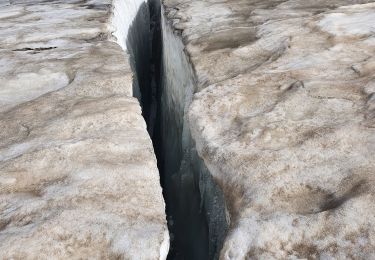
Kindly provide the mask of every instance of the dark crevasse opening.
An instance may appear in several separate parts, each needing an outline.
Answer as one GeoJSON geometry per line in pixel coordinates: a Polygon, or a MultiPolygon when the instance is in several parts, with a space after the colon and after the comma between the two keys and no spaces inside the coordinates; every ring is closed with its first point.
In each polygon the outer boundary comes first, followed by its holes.
{"type": "Polygon", "coordinates": [[[194,74],[184,52],[184,46],[164,17],[164,11],[158,0],[150,0],[147,4],[142,4],[128,32],[127,44],[131,65],[134,72],[134,94],[140,101],[148,130],[153,142],[155,153],[157,158],[161,184],[166,205],[166,211],[171,240],[170,251],[167,259],[217,259],[228,227],[225,215],[225,205],[223,196],[221,191],[212,178],[202,159],[197,155],[194,142],[191,137],[185,111],[186,112],[193,96],[195,83],[194,74]]]}

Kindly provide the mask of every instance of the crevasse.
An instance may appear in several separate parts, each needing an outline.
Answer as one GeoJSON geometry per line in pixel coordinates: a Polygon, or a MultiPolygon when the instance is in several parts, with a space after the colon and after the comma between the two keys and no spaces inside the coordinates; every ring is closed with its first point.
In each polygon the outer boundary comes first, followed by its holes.
{"type": "Polygon", "coordinates": [[[191,64],[187,55],[184,50],[184,46],[179,32],[174,30],[163,9],[161,15],[163,52],[162,57],[162,78],[160,88],[160,120],[159,125],[163,163],[161,167],[164,182],[163,186],[167,207],[168,216],[174,221],[170,226],[174,239],[170,253],[171,258],[179,259],[182,257],[188,259],[217,259],[227,230],[228,224],[226,220],[225,205],[223,195],[220,189],[215,183],[203,160],[197,154],[194,141],[191,136],[190,125],[187,114],[191,102],[196,89],[196,78],[191,64]]]}
{"type": "MultiPolygon", "coordinates": [[[[121,46],[128,51],[131,57],[131,65],[134,72],[133,95],[139,99],[142,106],[143,114],[148,125],[148,129],[153,141],[155,151],[157,158],[163,192],[166,203],[166,209],[171,239],[171,248],[167,259],[217,259],[227,230],[228,225],[225,215],[225,205],[222,192],[213,180],[203,161],[197,154],[194,141],[191,136],[187,113],[195,91],[195,75],[184,48],[179,32],[173,30],[159,1],[151,0],[147,3],[139,0],[114,0],[115,7],[112,24],[116,29],[113,34],[121,46]]],[[[168,250],[165,245],[163,251],[168,250]]]]}

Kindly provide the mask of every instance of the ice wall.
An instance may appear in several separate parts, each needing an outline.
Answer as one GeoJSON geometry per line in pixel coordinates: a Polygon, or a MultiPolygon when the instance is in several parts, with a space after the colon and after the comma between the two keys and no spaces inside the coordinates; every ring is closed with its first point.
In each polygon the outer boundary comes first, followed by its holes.
{"type": "Polygon", "coordinates": [[[146,1],[142,0],[114,0],[113,5],[113,13],[111,19],[112,40],[119,44],[122,48],[130,54],[130,62],[133,72],[133,96],[139,99],[140,102],[143,109],[143,114],[147,122],[149,112],[144,104],[149,102],[149,69],[149,63],[151,46],[150,29],[150,18],[148,5],[146,1]]]}
{"type": "Polygon", "coordinates": [[[160,99],[161,107],[160,123],[162,144],[163,161],[162,165],[164,194],[167,201],[167,212],[173,224],[170,228],[174,237],[174,241],[171,255],[177,257],[181,255],[187,259],[214,259],[218,257],[228,225],[225,215],[225,205],[222,193],[219,188],[214,182],[203,161],[197,154],[194,142],[191,137],[187,115],[188,109],[195,91],[196,82],[193,69],[184,50],[184,46],[177,31],[173,31],[165,16],[164,10],[162,10],[162,37],[163,47],[161,97],[160,99]]]}
{"type": "Polygon", "coordinates": [[[141,5],[146,2],[143,0],[113,0],[113,13],[111,17],[111,21],[110,23],[112,27],[111,30],[114,32],[112,33],[115,38],[113,40],[117,42],[122,48],[122,49],[126,50],[127,46],[126,42],[128,34],[129,29],[133,22],[133,21],[137,14],[141,5]]]}

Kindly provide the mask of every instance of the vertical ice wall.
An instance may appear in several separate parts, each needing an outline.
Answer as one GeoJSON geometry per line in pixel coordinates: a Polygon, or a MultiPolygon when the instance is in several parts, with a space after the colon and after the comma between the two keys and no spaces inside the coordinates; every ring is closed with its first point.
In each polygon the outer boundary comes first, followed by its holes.
{"type": "Polygon", "coordinates": [[[110,29],[114,32],[112,33],[115,38],[114,40],[121,46],[123,50],[127,50],[126,42],[128,34],[129,28],[133,22],[133,21],[137,14],[141,5],[146,2],[143,0],[113,0],[113,13],[111,19],[111,25],[114,27],[110,29]]]}
{"type": "Polygon", "coordinates": [[[167,202],[168,215],[173,219],[172,231],[174,236],[172,255],[177,258],[182,256],[187,259],[217,259],[227,230],[227,222],[225,216],[225,205],[223,195],[219,188],[214,182],[202,159],[197,154],[194,142],[191,137],[187,114],[195,89],[196,83],[193,69],[187,55],[184,51],[184,46],[178,33],[173,30],[162,9],[162,35],[163,47],[161,97],[160,104],[161,109],[160,122],[160,129],[162,142],[163,163],[162,163],[165,198],[167,202]]]}
{"type": "Polygon", "coordinates": [[[138,98],[143,108],[143,114],[147,122],[149,111],[145,111],[145,106],[142,104],[150,102],[148,93],[149,85],[149,63],[151,46],[150,29],[150,20],[149,9],[146,1],[142,0],[113,0],[113,13],[111,19],[112,32],[113,40],[121,46],[126,51],[130,54],[130,64],[134,73],[133,76],[133,96],[138,98]]]}

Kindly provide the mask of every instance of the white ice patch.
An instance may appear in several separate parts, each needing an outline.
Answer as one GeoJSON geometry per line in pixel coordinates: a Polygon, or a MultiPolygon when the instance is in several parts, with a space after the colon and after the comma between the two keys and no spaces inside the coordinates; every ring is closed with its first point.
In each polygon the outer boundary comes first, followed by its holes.
{"type": "Polygon", "coordinates": [[[161,245],[160,250],[160,258],[158,259],[162,260],[167,259],[167,257],[169,250],[170,245],[169,240],[170,242],[169,236],[169,232],[166,230],[165,229],[164,235],[164,239],[161,245]]]}
{"type": "Polygon", "coordinates": [[[341,36],[360,36],[369,35],[375,32],[375,12],[365,12],[363,13],[355,13],[350,15],[342,13],[334,13],[328,14],[320,21],[318,25],[322,28],[322,30],[326,31],[334,35],[341,36]]]}
{"type": "Polygon", "coordinates": [[[55,91],[68,85],[69,83],[69,78],[65,73],[61,72],[53,72],[47,69],[42,69],[36,73],[21,73],[17,74],[14,78],[8,79],[4,78],[0,80],[3,82],[0,91],[0,109],[11,107],[26,101],[32,100],[42,95],[52,91],[55,91]]]}
{"type": "Polygon", "coordinates": [[[123,50],[126,50],[126,42],[129,28],[137,14],[140,7],[146,1],[142,0],[114,0],[113,3],[114,8],[112,17],[111,18],[111,24],[113,28],[111,28],[113,36],[117,39],[114,41],[121,46],[123,50]]]}

